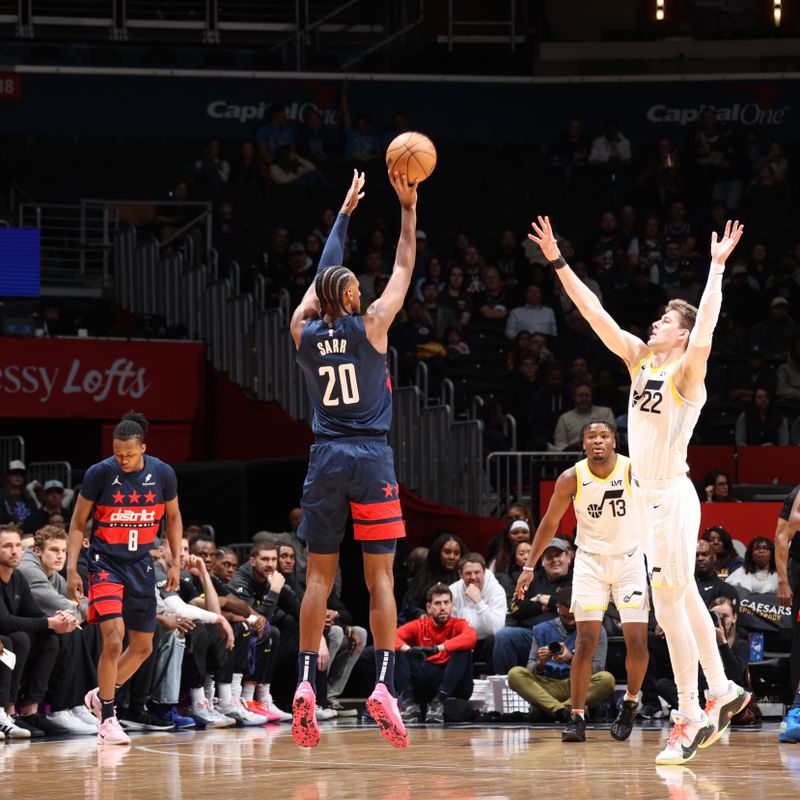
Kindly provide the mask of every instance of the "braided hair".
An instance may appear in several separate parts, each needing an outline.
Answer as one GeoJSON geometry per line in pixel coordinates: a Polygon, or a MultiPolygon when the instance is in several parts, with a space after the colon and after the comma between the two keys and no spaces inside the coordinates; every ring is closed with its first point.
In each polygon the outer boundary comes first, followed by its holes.
{"type": "Polygon", "coordinates": [[[323,318],[327,315],[334,319],[344,314],[344,295],[351,278],[352,272],[344,266],[331,266],[320,270],[315,281],[315,290],[320,303],[323,318]]]}
{"type": "Polygon", "coordinates": [[[140,443],[144,442],[149,426],[148,422],[143,414],[133,411],[129,411],[124,414],[121,420],[114,429],[113,436],[114,440],[121,440],[138,439],[140,443]]]}

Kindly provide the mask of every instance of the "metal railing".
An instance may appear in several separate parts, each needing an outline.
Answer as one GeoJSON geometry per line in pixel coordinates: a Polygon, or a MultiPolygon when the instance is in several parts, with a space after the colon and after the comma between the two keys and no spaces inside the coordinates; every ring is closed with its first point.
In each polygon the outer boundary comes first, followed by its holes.
{"type": "Polygon", "coordinates": [[[72,488],[72,470],[70,462],[64,461],[51,461],[43,462],[32,462],[28,466],[28,480],[37,480],[43,485],[50,480],[59,480],[67,490],[72,488]]]}
{"type": "Polygon", "coordinates": [[[4,475],[10,461],[15,460],[25,461],[25,444],[24,439],[20,436],[2,436],[0,439],[0,468],[2,468],[4,475]]]}
{"type": "Polygon", "coordinates": [[[555,480],[562,471],[572,466],[584,456],[578,451],[539,452],[529,451],[527,452],[491,452],[486,459],[486,480],[481,504],[481,513],[485,516],[492,516],[501,514],[507,506],[513,503],[523,503],[532,509],[536,518],[540,518],[539,497],[539,485],[542,480],[555,480]]]}

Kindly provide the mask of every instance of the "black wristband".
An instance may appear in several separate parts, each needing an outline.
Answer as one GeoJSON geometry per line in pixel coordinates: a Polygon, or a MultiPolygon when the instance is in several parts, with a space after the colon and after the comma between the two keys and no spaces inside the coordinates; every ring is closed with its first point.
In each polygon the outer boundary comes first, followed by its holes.
{"type": "Polygon", "coordinates": [[[548,262],[550,266],[557,270],[567,266],[567,261],[560,254],[557,259],[548,262]]]}

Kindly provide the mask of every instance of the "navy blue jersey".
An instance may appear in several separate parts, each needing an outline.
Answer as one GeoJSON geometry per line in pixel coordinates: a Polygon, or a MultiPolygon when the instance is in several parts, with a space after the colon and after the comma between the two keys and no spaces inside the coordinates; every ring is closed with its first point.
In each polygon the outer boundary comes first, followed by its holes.
{"type": "Polygon", "coordinates": [[[332,437],[387,433],[391,424],[392,402],[386,355],[378,352],[368,340],[363,317],[347,315],[336,319],[331,329],[323,319],[311,320],[304,325],[297,354],[297,360],[302,369],[314,412],[312,429],[315,434],[332,437]]]}
{"type": "Polygon", "coordinates": [[[118,559],[137,560],[145,557],[151,549],[166,510],[166,503],[177,497],[177,480],[173,467],[145,453],[143,470],[133,473],[124,473],[115,458],[111,457],[90,467],[87,471],[80,492],[81,496],[95,504],[92,515],[94,522],[91,551],[118,559]]]}

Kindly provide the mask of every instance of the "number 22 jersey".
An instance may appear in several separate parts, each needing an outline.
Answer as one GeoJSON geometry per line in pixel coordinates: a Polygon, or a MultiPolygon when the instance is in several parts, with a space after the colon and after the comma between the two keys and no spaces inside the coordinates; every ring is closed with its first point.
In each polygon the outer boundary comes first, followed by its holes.
{"type": "Polygon", "coordinates": [[[705,401],[697,402],[688,401],[679,394],[674,382],[674,374],[679,364],[679,360],[657,367],[652,366],[653,354],[649,354],[633,369],[628,408],[628,430],[629,450],[635,477],[647,480],[666,480],[685,475],[688,471],[687,458],[688,445],[705,401]]]}
{"type": "Polygon", "coordinates": [[[177,496],[177,480],[173,467],[145,453],[143,470],[133,473],[124,473],[115,458],[111,457],[90,467],[87,471],[80,492],[81,496],[94,503],[92,518],[94,522],[91,543],[91,551],[116,559],[135,561],[148,555],[165,514],[166,504],[177,496]]]}

